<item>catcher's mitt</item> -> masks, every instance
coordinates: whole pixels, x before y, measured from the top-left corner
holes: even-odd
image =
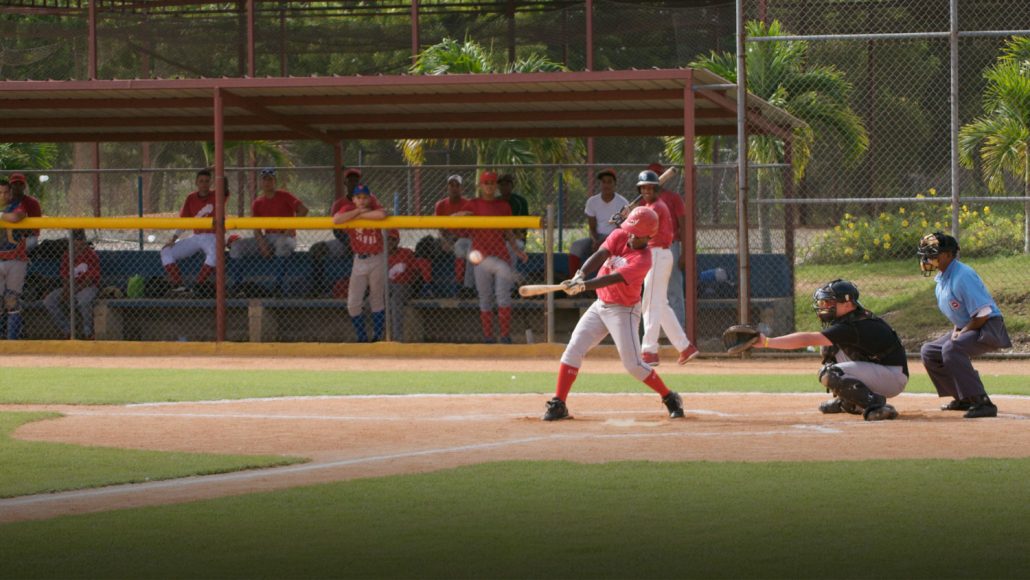
[[[748,325],[735,325],[726,329],[722,335],[724,346],[729,354],[738,354],[750,348],[758,342],[760,334],[758,330]]]

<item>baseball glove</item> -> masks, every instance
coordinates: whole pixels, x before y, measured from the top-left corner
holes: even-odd
[[[724,346],[729,354],[738,354],[752,347],[759,339],[760,334],[758,330],[748,325],[735,325],[726,329],[722,335]]]

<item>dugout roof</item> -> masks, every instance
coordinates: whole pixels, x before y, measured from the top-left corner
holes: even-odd
[[[736,98],[734,85],[712,73],[695,69],[646,70],[474,75],[269,78],[167,79],[72,81],[0,81],[0,142],[214,141],[216,107],[222,102],[225,140],[319,140],[330,144],[352,139],[684,136],[686,117],[692,117],[696,135],[731,135],[736,133]],[[787,137],[802,121],[750,94],[747,99],[749,131]]]

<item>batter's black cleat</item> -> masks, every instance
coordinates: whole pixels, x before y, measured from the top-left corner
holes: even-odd
[[[965,418],[984,418],[997,417],[998,409],[986,394],[972,399],[970,407],[963,416]]]
[[[892,420],[898,417],[898,413],[892,405],[884,404],[885,405],[866,409],[863,414],[864,420],[871,421]]]
[[[685,417],[682,399],[680,395],[674,391],[670,391],[666,396],[662,398],[662,401],[668,410],[670,418],[683,418]]]
[[[541,418],[545,421],[555,421],[570,418],[565,402],[556,397],[546,403],[546,410],[544,416]]]
[[[836,414],[841,413],[858,414],[862,414],[863,410],[853,403],[836,398],[823,402],[819,407],[819,411],[824,414]]]
[[[954,399],[947,404],[941,406],[941,411],[968,411],[972,406],[972,401],[965,399]]]

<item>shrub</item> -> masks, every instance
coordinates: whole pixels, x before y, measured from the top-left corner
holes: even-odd
[[[802,258],[805,263],[851,263],[914,258],[919,240],[928,233],[936,231],[949,232],[951,221],[951,204],[918,202],[913,204],[899,205],[874,217],[845,214],[839,223],[816,239]],[[1023,215],[1019,212],[1004,214],[993,210],[990,205],[969,204],[961,206],[959,214],[961,252],[963,256],[974,257],[1017,254],[1022,251]],[[916,194],[915,199],[937,196],[937,191],[931,188],[925,193]]]

